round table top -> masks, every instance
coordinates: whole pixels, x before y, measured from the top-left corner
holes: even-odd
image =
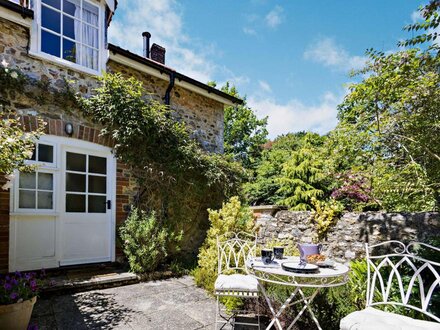
[[[340,276],[344,275],[350,271],[349,267],[343,264],[335,262],[335,266],[332,268],[325,268],[319,267],[319,272],[310,274],[304,273],[299,273],[283,270],[280,265],[284,262],[300,262],[300,257],[286,257],[281,260],[275,259],[274,264],[266,265],[262,264],[261,258],[256,258],[251,261],[250,267],[261,272],[272,273],[270,274],[280,275],[302,277],[313,277],[311,278],[320,277],[329,277]]]
[[[248,273],[255,275],[258,278],[262,280],[268,280],[271,278],[266,276],[262,277],[257,275],[257,273],[262,273],[265,275],[273,275],[277,277],[284,276],[296,281],[300,279],[304,280],[311,279],[329,279],[344,276],[348,274],[351,268],[343,264],[335,262],[334,268],[324,268],[320,267],[318,273],[298,273],[284,270],[280,265],[284,262],[299,262],[300,261],[299,257],[286,257],[281,260],[275,259],[271,265],[265,265],[261,260],[261,258],[255,258],[247,261],[247,267]]]

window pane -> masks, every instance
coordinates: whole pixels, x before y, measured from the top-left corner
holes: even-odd
[[[86,155],[82,154],[73,153],[67,152],[66,156],[67,158],[67,170],[86,172]]]
[[[83,2],[83,21],[84,21],[95,26],[98,26],[98,15],[99,11],[98,7],[92,5],[86,2]]]
[[[42,162],[47,162],[52,163],[53,161],[53,146],[42,144],[38,144],[38,160]]]
[[[79,17],[80,11],[80,6],[79,1],[71,0],[64,0],[63,3],[63,12],[64,12],[72,16],[74,16]],[[77,15],[75,15],[76,8],[78,8],[78,10]]]
[[[66,212],[85,212],[85,195],[80,195],[66,194]]]
[[[47,7],[43,6],[42,7],[41,18],[42,26],[55,32],[59,33],[61,32],[60,27],[61,17],[60,13]]]
[[[98,29],[95,28],[85,24],[83,26],[83,31],[82,42],[87,45],[96,48],[98,48],[99,45],[98,40]]]
[[[98,67],[98,52],[88,47],[83,46],[82,49],[83,53],[82,58],[82,65],[97,71]]]
[[[51,192],[38,192],[38,209],[52,209],[53,207],[53,193]]]
[[[34,148],[33,153],[30,159],[31,160],[35,161],[36,159],[36,148]]]
[[[89,183],[88,192],[95,193],[106,193],[106,177],[90,176],[89,177]]]
[[[41,31],[42,44],[41,45],[41,51],[48,54],[58,57],[60,57],[61,50],[60,49],[60,37],[46,31]]]
[[[75,32],[76,28],[80,29],[80,22],[73,19],[65,15],[63,15],[63,35],[75,40],[77,40],[79,39],[79,35],[76,35]]]
[[[89,156],[89,172],[94,173],[102,174],[106,174],[106,158],[93,156]]]
[[[106,213],[106,197],[104,196],[90,196],[89,194],[88,199],[88,212],[91,213]]]
[[[20,190],[19,193],[19,208],[24,208],[35,209],[35,199],[36,195],[35,191]]]
[[[38,189],[47,190],[53,190],[53,175],[49,173],[38,173]]]
[[[77,192],[86,192],[86,175],[69,173],[66,173],[66,191]]]
[[[60,0],[42,0],[42,2],[58,9],[60,9]]]
[[[36,188],[36,174],[35,172],[31,173],[26,173],[22,172],[19,176],[19,188],[34,189]]]
[[[76,43],[66,39],[63,39],[63,58],[74,63],[77,63],[77,48]]]

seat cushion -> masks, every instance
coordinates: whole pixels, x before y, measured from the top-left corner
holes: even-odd
[[[343,318],[340,323],[340,329],[343,330],[429,330],[440,330],[440,323],[418,320],[405,316],[382,311],[374,308],[369,307],[361,311],[357,311],[350,314]]]
[[[215,291],[233,291],[254,292],[258,292],[258,281],[254,277],[247,275],[238,274],[228,275],[220,274],[215,283]]]

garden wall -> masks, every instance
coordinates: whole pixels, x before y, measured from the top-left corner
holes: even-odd
[[[440,213],[435,212],[417,213],[399,213],[366,212],[362,213],[344,213],[335,226],[328,232],[327,239],[322,241],[327,255],[336,260],[344,262],[354,258],[365,257],[364,243],[372,244],[391,239],[406,242],[413,240],[426,241],[431,238],[440,237]],[[292,239],[296,242],[311,242],[315,235],[314,225],[310,220],[310,212],[298,212],[282,210],[273,207],[265,208],[256,206],[253,210],[257,220],[257,224],[260,228],[259,235],[262,242],[274,239]]]

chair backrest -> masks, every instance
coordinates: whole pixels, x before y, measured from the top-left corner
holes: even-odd
[[[232,270],[236,270],[244,271],[246,260],[252,257],[255,257],[256,251],[256,246],[257,238],[256,234],[252,234],[241,232],[237,233],[228,233],[217,237],[218,261],[218,274],[220,274]]]
[[[366,244],[367,268],[368,274],[366,306],[385,305],[401,306],[415,310],[426,315],[440,323],[440,318],[431,312],[433,306],[429,306],[434,293],[440,294],[440,263],[423,257],[420,253],[423,249],[424,254],[439,255],[440,249],[427,244],[416,242],[412,242],[406,245],[399,241],[389,241],[372,245]]]

